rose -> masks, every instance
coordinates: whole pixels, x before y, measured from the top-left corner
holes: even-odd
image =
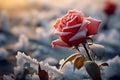
[[[89,36],[97,34],[99,26],[101,22],[100,20],[97,20],[90,17],[86,18],[84,18],[84,16],[82,12],[80,11],[75,10],[71,10],[66,14],[68,15],[66,15],[61,18],[57,19],[57,20],[54,26],[55,30],[55,33],[54,34],[59,36],[59,39],[55,40],[52,42],[52,46],[53,48],[57,46],[58,44],[58,46],[67,47],[77,46],[88,38]]]
[[[115,13],[117,7],[116,4],[115,4],[109,0],[105,0],[103,8],[103,10],[107,15],[111,15]]]

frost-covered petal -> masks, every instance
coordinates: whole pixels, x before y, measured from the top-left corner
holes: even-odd
[[[77,33],[71,38],[70,37],[69,41],[74,41],[81,38],[86,37],[86,32],[88,31],[84,30],[82,31],[81,31]]]
[[[52,48],[55,48],[56,46],[69,47],[71,47],[69,45],[60,39],[57,39],[53,41],[52,44]]]
[[[81,24],[77,24],[75,25],[63,28],[63,31],[65,29],[69,29],[79,27],[81,26]]]
[[[78,30],[80,31],[86,28],[87,24],[91,23],[89,22],[91,21],[86,20],[85,19],[81,25],[80,29]]]
[[[67,22],[67,25],[68,27],[79,23],[78,21],[78,17],[76,15],[75,17],[71,19],[71,20]]]
[[[89,17],[85,19],[91,22],[87,25],[88,34],[86,35],[88,36],[97,34],[99,26],[101,22],[102,21]]]
[[[81,24],[83,22],[84,18],[84,16],[82,12],[74,9],[75,10],[70,10],[68,13],[68,15],[76,15],[78,18],[78,20]]]
[[[70,32],[61,32],[57,30],[56,29],[54,33],[55,35],[64,36],[72,33]]]

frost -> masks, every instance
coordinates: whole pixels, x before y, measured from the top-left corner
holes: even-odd
[[[39,40],[40,41],[44,43],[46,43],[50,42],[50,39],[48,34],[47,34],[45,29],[43,28],[36,28],[36,33]],[[42,34],[41,35],[41,33],[42,33]]]
[[[17,50],[24,50],[22,51],[26,50],[29,44],[29,42],[28,38],[24,35],[20,35],[19,40],[14,46],[14,49]]]
[[[76,28],[81,26],[81,24],[75,24],[77,25],[69,26],[62,29],[69,29]]]
[[[113,30],[108,30],[107,32],[103,33],[100,34],[97,39],[97,42],[103,44],[105,46],[106,50],[106,52],[107,54],[111,53],[113,55],[119,55],[120,50],[119,47],[120,49],[120,44],[118,44],[120,41],[120,36],[118,35],[119,33],[120,32],[115,29],[111,29]],[[108,55],[108,56],[109,56],[110,55]]]
[[[29,56],[26,56],[24,53],[18,52],[17,57],[16,55],[17,61],[17,65],[21,67],[22,68],[23,68],[25,63],[29,63],[30,64],[30,68],[31,67],[37,71],[39,63],[41,67],[41,69],[43,69],[49,72],[50,74],[48,75],[52,76],[61,77],[62,79],[62,74],[57,68],[53,66],[53,67],[46,63],[41,62],[43,61],[39,62],[35,59],[33,59]]]
[[[65,36],[71,34],[71,32],[62,32],[55,30],[54,34],[57,35],[61,36]]]
[[[58,64],[58,60],[54,58],[50,57],[49,57],[45,59],[44,62],[49,64],[52,65],[57,65]]]
[[[120,78],[120,73],[119,75],[120,71],[119,69],[120,67],[120,57],[118,56],[114,57],[114,58],[107,61],[109,65],[109,66],[105,68],[103,72],[104,72],[104,75],[102,75],[106,77],[105,78],[106,80],[110,80],[114,79],[119,80]]]
[[[90,79],[83,66],[80,70],[77,70],[73,71],[73,63],[69,63],[65,64],[65,65],[61,71],[59,69],[60,64],[59,60],[64,59],[73,53],[73,51],[66,48],[63,48],[59,47],[55,49],[52,49],[50,43],[51,45],[52,40],[56,40],[57,36],[53,36],[54,31],[53,26],[55,22],[56,19],[64,15],[70,9],[75,9],[80,10],[86,15],[84,16],[89,16],[102,20],[101,26],[100,24],[99,34],[93,37],[96,43],[99,43],[105,46],[105,55],[104,60],[110,59],[109,62],[108,60],[109,66],[107,67],[102,67],[101,71],[103,72],[102,77],[103,75],[103,80],[113,80],[117,77],[119,78],[114,80],[120,80],[119,76],[119,68],[120,58],[118,57],[120,54],[120,5],[119,4],[116,12],[116,13],[108,18],[103,12],[102,12],[100,3],[101,4],[103,0],[95,0],[97,1],[89,0],[83,0],[81,3],[81,0],[28,0],[27,1],[21,0],[12,0],[9,4],[8,6],[4,5],[3,3],[4,1],[6,5],[6,0],[0,0],[0,12],[0,61],[2,61],[3,59],[3,64],[1,63],[0,65],[1,69],[5,67],[7,63],[4,63],[4,60],[10,62],[10,66],[11,69],[8,68],[4,70],[9,70],[11,71],[13,67],[14,69],[14,76],[12,75],[7,74],[3,76],[1,76],[0,77],[4,77],[4,80],[17,80],[16,76],[21,78],[24,72],[24,69],[27,65],[31,73],[33,74],[29,75],[31,74],[26,75],[26,79],[33,80],[39,80],[37,74],[38,63],[39,64],[40,64],[42,69],[44,69],[49,72],[50,78],[50,80],[58,80],[62,79],[69,80],[85,80]],[[104,31],[101,29],[104,25],[106,23],[107,19],[109,19],[108,26],[108,30]],[[28,55],[22,53],[15,55],[15,54],[17,50],[26,52]],[[78,25],[71,26],[68,28],[75,28],[79,26],[81,26],[81,24],[76,24]],[[82,54],[84,54],[85,50],[81,47],[79,48]],[[25,6],[20,6],[25,4],[27,6],[27,11],[29,6],[30,10],[26,12]],[[17,61],[15,68],[11,63],[12,62],[13,64],[15,60]],[[17,59],[12,61],[10,58],[16,56]],[[32,56],[33,57],[39,60],[43,60],[40,62],[31,58]],[[119,0],[113,0],[111,1],[115,1],[117,2],[115,3],[120,4]],[[99,53],[98,54],[103,51],[100,50],[95,50]],[[118,55],[116,58],[109,59],[117,55]],[[15,9],[17,4],[17,10],[12,10],[13,8]],[[2,6],[6,6],[6,9],[2,7]],[[26,3],[22,4],[21,3],[22,1]],[[57,68],[55,67],[57,64]],[[5,74],[3,73],[1,72],[1,74]]]
[[[0,60],[7,60],[8,52],[7,53],[6,49],[2,48],[0,48]]]
[[[14,80],[11,76],[5,75],[3,76],[3,80]]]
[[[73,41],[84,37],[86,36],[86,30],[82,30],[84,31],[81,31],[77,33],[71,38],[70,39],[69,41]]]
[[[9,32],[10,30],[9,26],[10,28],[8,17],[6,12],[4,11],[2,12],[0,12],[0,19],[1,17],[0,21],[1,25],[0,23],[0,30],[2,30],[6,32]]]
[[[32,76],[32,80],[39,80],[39,76],[37,74],[33,74]]]
[[[94,44],[90,45],[90,49],[92,50],[91,53],[92,55],[96,55],[97,57],[102,58],[105,54],[105,50],[106,50],[104,46],[103,45],[92,43]]]
[[[4,44],[7,40],[7,38],[4,34],[0,34],[0,45]]]
[[[79,80],[88,79],[89,77],[84,67],[83,66],[80,70],[76,70],[74,71],[73,69],[74,67],[72,63],[69,62],[65,64],[61,71],[63,72],[64,79],[67,80]],[[62,59],[62,61],[61,64],[63,61]],[[74,75],[73,76],[73,74],[74,74]]]

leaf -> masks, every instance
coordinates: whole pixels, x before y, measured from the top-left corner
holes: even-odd
[[[41,80],[49,80],[48,72],[44,71],[46,70],[41,70],[40,64],[38,67],[38,75],[40,79]]]
[[[76,58],[74,62],[74,71],[76,67],[78,69],[79,69],[83,66],[85,61],[85,57],[81,55],[77,57]]]
[[[100,63],[99,67],[104,66],[109,66],[109,64],[105,62],[101,64]]]
[[[75,54],[73,54],[67,58],[61,66],[60,69],[62,69],[65,64],[69,61],[73,62],[72,61],[78,56],[82,54],[77,53]]]
[[[84,64],[85,67],[88,73],[91,77],[93,80],[101,80],[100,69],[98,65],[93,61],[86,61]]]
[[[105,47],[103,45],[97,44],[92,44],[94,45],[90,45],[90,47],[92,54],[94,54],[99,58],[101,59],[104,55],[105,51]]]

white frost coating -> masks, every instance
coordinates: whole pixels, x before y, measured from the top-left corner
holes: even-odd
[[[16,55],[16,58],[17,58],[17,64],[22,67],[27,62],[30,63],[31,68],[32,67],[33,69],[35,69],[35,70],[38,69],[38,64],[40,64],[41,68],[43,69],[50,72],[53,75],[58,77],[63,78],[62,72],[60,72],[59,70],[58,71],[56,67],[53,67],[48,64],[42,62],[38,62],[36,59],[33,59],[30,57],[25,55],[24,53],[18,52],[18,54]],[[21,61],[22,60],[22,61]],[[21,63],[20,63],[21,62]]]
[[[2,48],[0,48],[0,60],[7,60],[8,52],[7,53],[6,49]]]
[[[40,80],[38,75],[37,74],[33,74],[32,76],[32,80]]]
[[[19,40],[14,46],[15,50],[23,50],[27,48],[29,44],[28,36],[27,38],[26,36],[22,34],[21,36],[20,34]]]
[[[94,53],[97,57],[102,58],[104,56],[105,52],[105,47],[103,45],[92,43],[94,44],[89,46],[90,48],[93,52],[91,52],[92,56]]]
[[[54,34],[56,35],[63,36],[70,34],[72,33],[70,32],[62,32],[55,30]]]
[[[104,72],[104,75],[103,75],[105,78],[105,80],[109,80],[109,78],[114,77],[119,77],[120,79],[120,73],[119,75],[120,71],[119,68],[120,70],[120,57],[118,56],[114,57],[114,58],[107,61],[109,65],[109,66],[105,68],[103,72]],[[116,80],[118,80],[117,78]]]
[[[26,75],[25,80],[40,80],[38,75],[34,73],[33,75],[28,75],[30,74]]]
[[[50,38],[50,34],[48,34],[49,30],[44,29],[46,28],[40,27],[39,28],[35,28],[37,29],[35,30],[37,35],[38,40],[43,43],[49,43],[51,41]]]
[[[0,14],[1,21],[0,22],[1,22],[0,25],[0,29],[2,29],[4,31],[9,32],[10,30],[10,28],[8,16],[6,12],[5,11],[1,11]]]
[[[79,30],[80,31],[84,28],[85,28],[86,25],[90,23],[90,21],[86,20],[84,20]]]
[[[84,67],[83,67],[79,70],[76,69],[75,72],[73,68],[74,68],[74,64],[69,62],[67,62],[64,66],[61,71],[63,72],[64,79],[67,80],[82,80],[86,79],[84,78],[89,79],[89,77]],[[64,61],[63,58],[60,62],[61,65]]]
[[[90,15],[87,19],[89,19],[97,22],[101,22],[102,21],[91,17]]]
[[[7,40],[7,36],[4,35],[6,34],[0,34],[0,43],[6,42]]]
[[[65,29],[69,29],[79,27],[82,25],[80,24],[75,24],[77,25],[69,26],[62,29],[64,30]]]
[[[22,65],[22,67],[20,66],[16,66],[18,67],[14,67],[14,74],[17,75],[20,73],[22,73],[23,75],[24,70]]]
[[[5,75],[3,75],[3,80],[14,80],[11,76]]]
[[[78,17],[76,16],[69,21],[70,22],[72,22]]]
[[[69,41],[73,41],[81,38],[86,36],[86,30],[82,30],[84,31],[81,31],[77,33],[71,38],[70,39]]]

